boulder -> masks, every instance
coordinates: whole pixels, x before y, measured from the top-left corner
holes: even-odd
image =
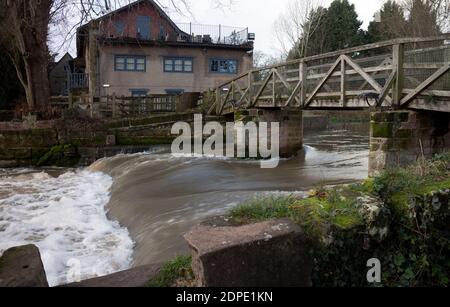
[[[306,287],[311,286],[311,275],[313,262],[305,243],[305,236],[301,228],[288,219],[277,219],[255,224],[236,227],[217,227],[205,225],[196,226],[184,236],[191,250],[193,258],[193,269],[198,285],[208,287]]]
[[[0,259],[0,287],[48,287],[48,284],[43,264],[41,258],[39,250],[35,245],[27,245],[25,246],[15,247],[5,251]]]

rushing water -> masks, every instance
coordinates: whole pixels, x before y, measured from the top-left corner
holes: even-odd
[[[117,223],[107,219],[105,212],[105,207],[110,199],[110,188],[113,182],[111,177],[105,174],[86,170],[66,171],[60,175],[61,170],[36,171],[30,170],[16,170],[0,172],[0,253],[10,247],[34,243],[39,247],[49,283],[51,285],[63,284],[78,276],[82,278],[86,278],[109,274],[129,267],[132,259],[133,242],[130,237],[128,231]]]
[[[122,155],[101,160],[84,170],[51,170],[43,171],[23,170],[3,171],[0,175],[0,252],[9,247],[29,243],[36,243],[41,251],[46,271],[52,285],[65,283],[73,258],[80,262],[82,278],[103,275],[135,265],[162,262],[187,251],[182,235],[192,226],[209,217],[221,214],[242,201],[263,195],[301,193],[315,185],[351,182],[366,178],[368,170],[368,134],[337,130],[305,135],[305,151],[296,158],[281,161],[277,169],[261,169],[258,161],[233,160],[222,158],[207,158],[175,157],[170,154],[167,147],[156,147],[153,152],[133,155]]]

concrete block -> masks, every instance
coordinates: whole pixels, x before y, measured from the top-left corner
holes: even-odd
[[[236,287],[311,286],[311,274],[313,262],[306,246],[304,233],[298,226],[288,219],[279,219],[238,227],[224,227],[200,226],[195,227],[184,236],[190,247],[193,257],[193,271],[200,286],[215,287]]]
[[[9,249],[5,251],[0,259],[0,287],[48,287],[45,270],[42,262],[39,250],[35,245],[27,245]]]

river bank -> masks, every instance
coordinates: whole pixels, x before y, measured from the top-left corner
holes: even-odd
[[[244,202],[228,211],[225,215],[203,223],[215,227],[238,227],[275,219],[289,218],[302,228],[307,238],[306,244],[315,263],[311,278],[313,287],[365,287],[369,286],[404,287],[448,287],[450,283],[450,239],[448,235],[450,222],[450,153],[437,156],[431,160],[422,160],[409,167],[393,169],[360,183],[318,188],[310,191],[308,196],[304,197],[293,195],[278,197],[264,197]],[[158,274],[149,282],[149,286],[159,287],[191,285],[195,283],[190,256],[183,256],[167,263]],[[371,284],[367,278],[367,263],[369,259],[380,261],[381,280]]]

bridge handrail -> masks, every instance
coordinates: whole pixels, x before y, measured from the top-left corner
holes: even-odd
[[[408,108],[423,108],[446,109],[440,101],[450,96],[450,36],[450,32],[439,36],[414,38],[400,38],[316,55],[251,70],[223,83],[215,89],[214,101],[209,108],[208,114],[221,114],[237,108],[268,107],[329,108],[338,107],[342,108],[387,107],[395,109]],[[431,99],[434,104],[430,104]]]
[[[424,43],[429,42],[450,40],[450,33],[446,33],[439,36],[426,37],[406,38],[399,38],[391,40],[368,44],[360,46],[348,48],[340,50],[317,55],[306,57],[299,59],[287,61],[282,63],[278,64],[271,65],[251,70],[241,74],[236,77],[225,82],[216,87],[219,88],[223,87],[246,76],[250,73],[255,73],[270,69],[279,68],[285,66],[303,63],[337,56],[345,54],[365,51],[373,49],[377,49],[401,44]]]

